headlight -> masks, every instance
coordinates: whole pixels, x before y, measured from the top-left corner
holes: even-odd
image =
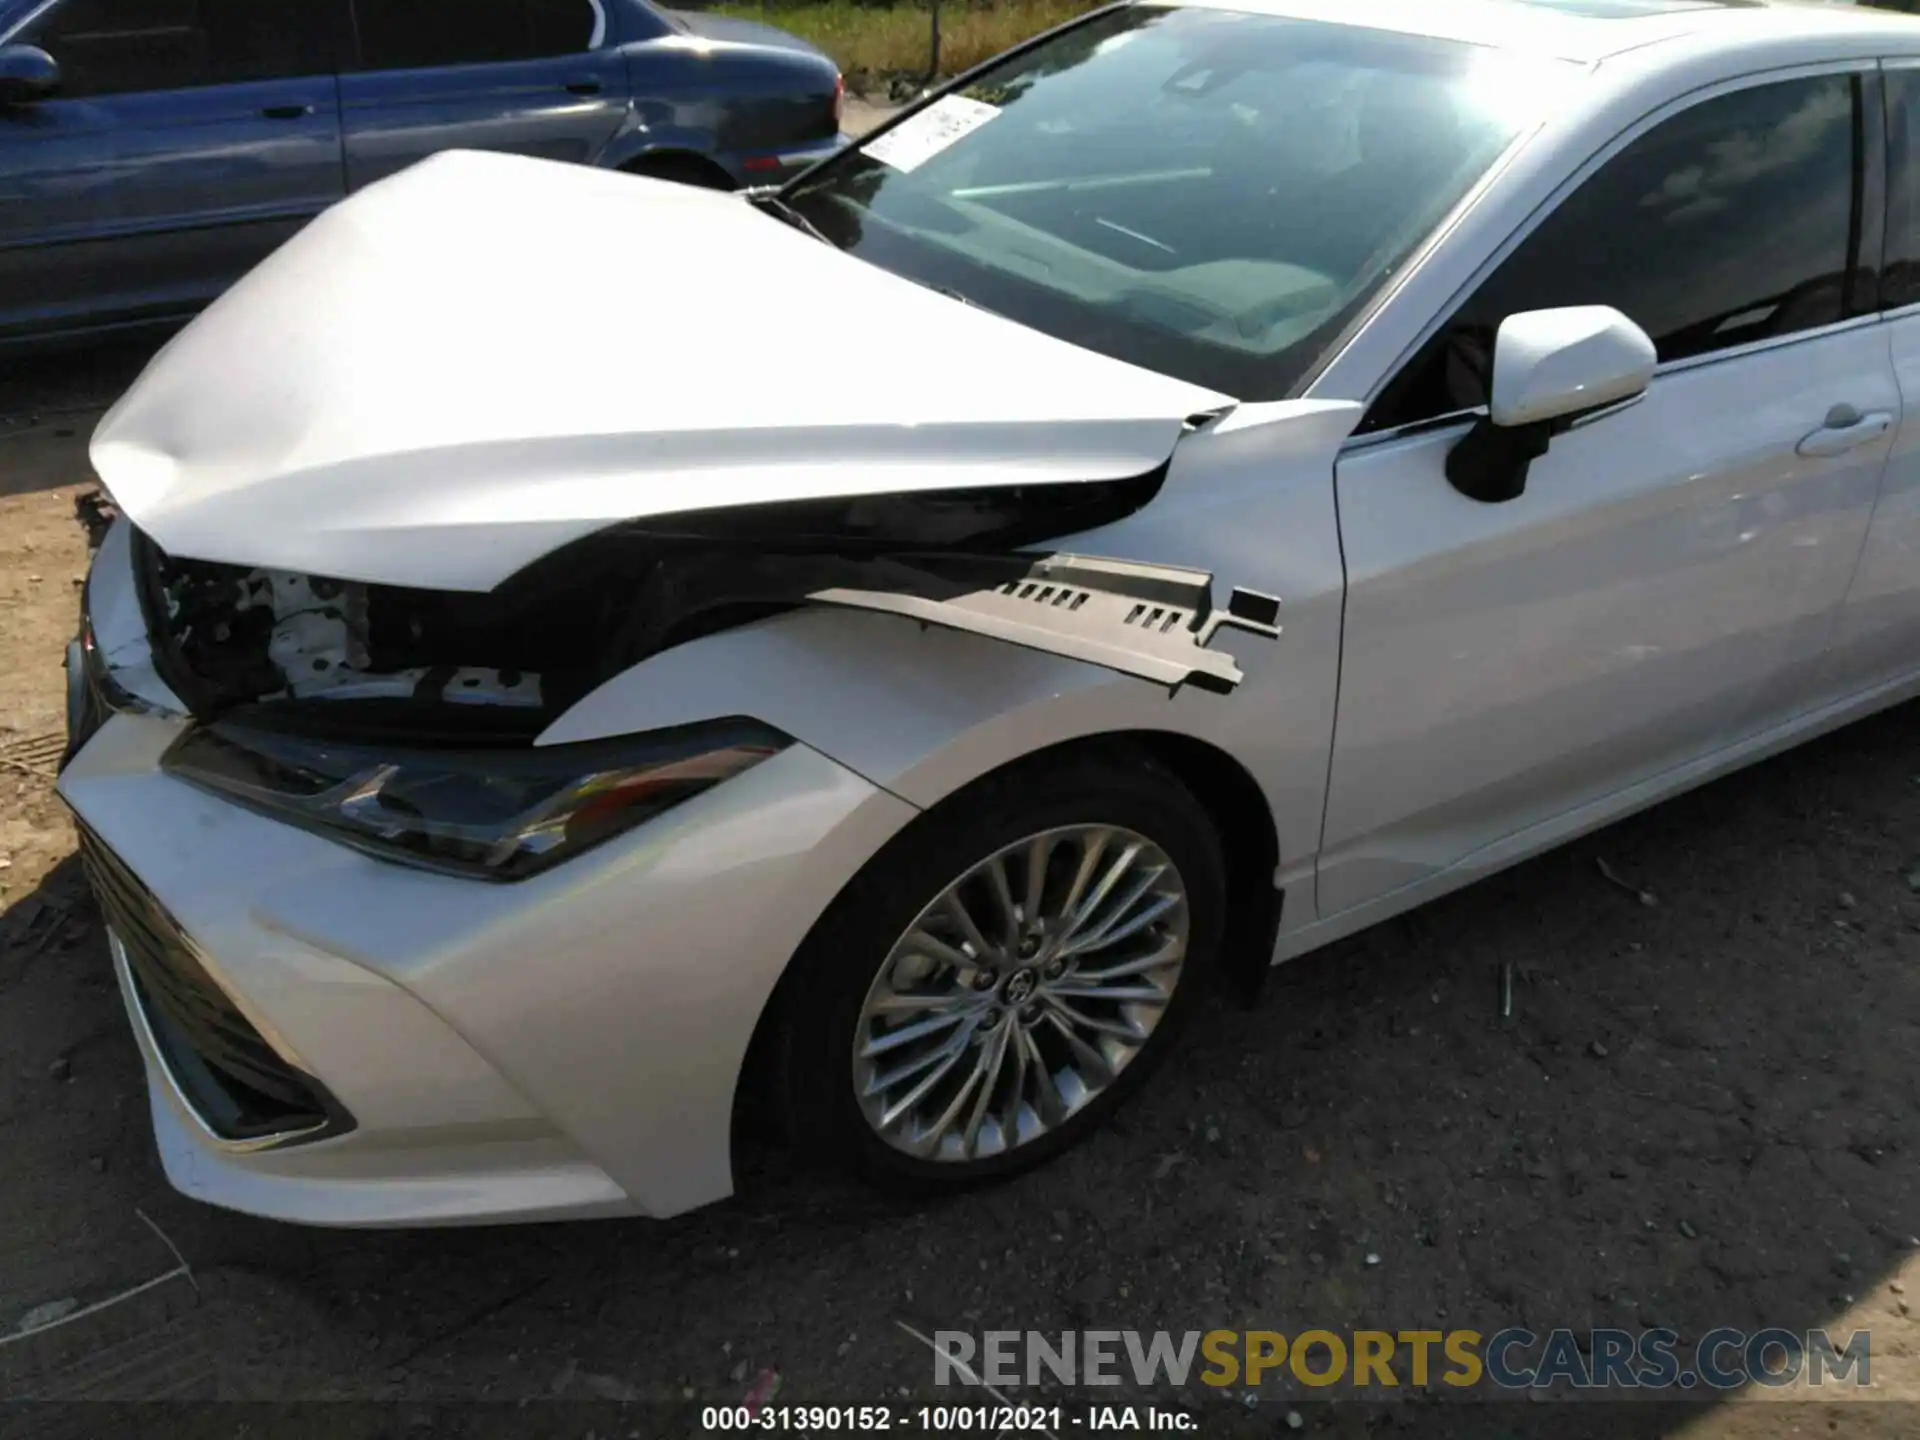
[[[479,879],[521,880],[649,819],[780,752],[791,739],[751,720],[729,720],[609,741],[506,750],[411,749],[319,738],[224,722],[190,730],[163,756],[162,767],[183,780],[385,858]]]

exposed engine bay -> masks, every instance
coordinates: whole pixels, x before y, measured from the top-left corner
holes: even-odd
[[[353,702],[352,713],[371,720],[385,714],[404,729],[408,718],[463,733],[480,730],[530,733],[596,683],[614,662],[605,644],[616,602],[633,600],[630,587],[614,589],[594,610],[590,593],[548,591],[533,597],[409,590],[286,572],[176,559],[148,543],[135,545],[157,664],[176,693],[202,718],[256,703]]]
[[[1186,683],[1226,693],[1242,678],[1232,656],[1208,648],[1220,626],[1276,636],[1279,600],[1236,589],[1226,609],[1215,609],[1206,572],[1017,548],[1050,536],[1083,530],[1139,508],[1160,486],[1160,473],[1133,480],[1025,491],[1006,489],[826,500],[703,512],[618,525],[561,548],[484,593],[418,589],[171,557],[136,531],[134,555],[158,669],[189,708],[202,719],[248,706],[299,712],[303,724],[350,723],[355,732],[392,731],[419,740],[525,742],[602,682],[665,648],[806,604],[881,611],[1101,664],[1175,690]]]

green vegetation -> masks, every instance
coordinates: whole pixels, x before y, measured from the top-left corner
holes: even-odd
[[[930,12],[927,0],[734,0],[712,6],[717,13],[776,24],[814,43],[833,57],[854,81],[925,75],[930,54]],[[941,6],[941,78],[959,73],[1038,33],[1107,2],[1103,0],[947,0]],[[1864,0],[1864,4],[1911,12],[1920,10],[1920,0]]]
[[[776,0],[772,3],[734,3],[715,7],[718,13],[775,24],[814,43],[834,58],[849,77],[924,76],[930,55],[930,11],[921,3],[888,7],[837,0],[804,3]],[[965,70],[1027,38],[1095,7],[1099,0],[1002,0],[988,4],[942,4],[940,19],[942,36],[940,74],[946,77]]]

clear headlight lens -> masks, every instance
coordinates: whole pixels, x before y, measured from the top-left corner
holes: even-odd
[[[168,773],[255,809],[386,858],[475,878],[514,881],[538,873],[743,772],[793,743],[788,736],[743,718],[606,741],[537,748],[459,751],[346,742],[224,722],[189,730],[162,758]]]

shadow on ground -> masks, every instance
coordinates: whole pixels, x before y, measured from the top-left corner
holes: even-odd
[[[46,355],[0,360],[0,497],[27,494],[91,479],[86,456],[87,442],[98,419],[138,375],[164,336],[101,346],[65,350]]]

